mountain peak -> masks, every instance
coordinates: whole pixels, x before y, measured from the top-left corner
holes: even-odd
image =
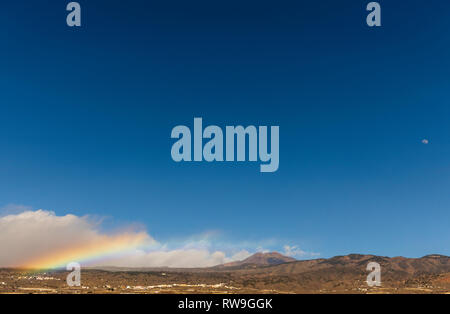
[[[228,267],[232,267],[252,265],[263,266],[270,266],[277,265],[285,263],[297,261],[297,260],[291,257],[285,256],[277,252],[258,252],[245,259],[241,261],[237,261],[224,264],[221,266]]]

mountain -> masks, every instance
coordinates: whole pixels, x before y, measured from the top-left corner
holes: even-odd
[[[38,275],[49,280],[37,280],[35,275],[24,274],[23,270],[7,269],[0,269],[0,292],[31,292],[35,288],[37,293],[44,291],[53,291],[67,293],[208,293],[359,293],[450,293],[450,257],[436,254],[417,258],[391,257],[357,254],[310,260],[297,260],[274,252],[270,253],[257,253],[244,260],[214,267],[200,268],[125,268],[118,267],[100,268],[83,268],[83,284],[87,289],[73,290],[65,284],[68,273],[63,270]],[[381,268],[381,287],[369,287],[366,281],[369,273],[366,266],[371,262],[377,262]]]
[[[366,266],[371,262],[376,262],[380,264],[383,275],[388,277],[405,278],[413,275],[446,273],[450,272],[450,257],[442,255],[428,255],[421,258],[389,257],[371,255],[353,254],[343,256],[338,256],[327,259],[322,259],[295,261],[287,264],[271,265],[271,267],[260,268],[252,270],[252,272],[263,272],[266,274],[298,274],[307,273],[311,274],[326,273],[340,273],[354,274],[367,273]]]
[[[278,253],[256,254],[240,262],[229,263],[216,268],[216,272],[225,272],[232,275],[234,282],[238,282],[243,286],[263,290],[269,290],[273,289],[277,291],[306,293],[315,292],[360,292],[367,291],[366,279],[368,274],[367,265],[371,262],[380,263],[383,288],[377,290],[389,293],[426,293],[449,290],[450,284],[450,257],[442,255],[429,255],[419,258],[391,257],[357,254],[338,256],[326,259],[302,260],[297,261],[290,258],[280,260],[276,259],[274,264],[269,264],[271,257],[284,257]]]
[[[237,261],[224,264],[218,267],[232,267],[255,266],[271,266],[298,261],[291,257],[285,256],[277,252],[271,252],[269,253],[258,253],[254,254],[247,258],[241,261]]]
[[[438,287],[445,290],[450,287],[450,257],[441,255],[430,255],[420,258],[390,257],[356,254],[352,254],[344,256],[338,256],[327,259],[322,259],[299,261],[263,267],[246,268],[242,267],[233,270],[235,276],[243,282],[252,282],[258,277],[258,288],[275,289],[281,291],[299,291],[303,292],[320,291],[356,291],[367,288],[365,281],[369,272],[366,268],[370,262],[378,262],[381,267],[381,279],[384,287],[392,289],[416,289],[411,291],[427,293]],[[401,290],[406,293],[410,290]]]

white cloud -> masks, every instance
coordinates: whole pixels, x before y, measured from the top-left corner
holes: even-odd
[[[263,246],[258,246],[256,249],[257,252],[262,253],[269,253],[271,250],[261,247]]]
[[[28,210],[19,214],[14,214],[0,217],[0,267],[35,266],[50,265],[75,261],[91,265],[110,265],[128,267],[203,267],[212,266],[248,257],[250,253],[244,250],[228,257],[225,252],[209,249],[205,241],[196,239],[192,242],[185,242],[178,248],[168,249],[169,245],[156,242],[147,232],[129,231],[109,234],[99,231],[99,223],[91,220],[87,217],[80,217],[73,215],[57,216],[54,212],[42,210],[32,211]],[[101,259],[91,259],[96,255],[100,255]]]
[[[186,267],[206,267],[213,266],[224,263],[228,260],[224,252],[219,251],[211,252],[205,249],[174,249],[176,250],[158,251],[153,251],[147,252],[143,250],[137,250],[131,254],[120,258],[112,259],[108,261],[96,263],[99,266],[137,267],[177,267],[181,268]]]
[[[61,254],[66,254],[68,258],[79,255],[95,253],[95,247],[113,250],[112,245],[133,245],[137,242],[150,242],[155,241],[146,234],[141,232],[124,232],[119,235],[109,235],[100,233],[97,229],[98,224],[87,217],[78,217],[73,215],[57,216],[53,212],[41,210],[35,211],[26,211],[22,213],[4,216],[0,218],[0,266],[27,266],[31,263],[43,264],[49,261],[44,258],[53,259],[55,263],[64,258]]]
[[[227,262],[236,261],[240,261],[245,259],[251,256],[253,254],[246,250],[241,250],[233,255],[230,260],[225,261]]]
[[[250,256],[254,252],[269,252],[260,245],[246,242],[230,244],[215,238],[217,234],[213,231],[192,237],[178,239],[163,243],[157,241],[145,231],[127,230],[111,233],[105,233],[100,230],[100,222],[92,220],[89,216],[81,217],[74,215],[57,216],[54,212],[43,210],[32,211],[29,207],[17,205],[8,205],[2,209],[10,211],[26,210],[22,212],[0,216],[0,267],[17,267],[21,266],[36,267],[64,267],[67,263],[75,261],[87,266],[155,267],[207,267],[244,259]],[[306,252],[295,246],[285,245],[283,254],[294,257],[313,257],[320,254]],[[246,249],[256,247],[252,252]],[[272,246],[273,241],[265,241]]]
[[[307,252],[301,249],[297,246],[294,246],[286,245],[282,248],[284,248],[284,252],[281,254],[283,254],[290,257],[299,258],[309,258],[316,257],[320,255],[319,253],[309,252]]]

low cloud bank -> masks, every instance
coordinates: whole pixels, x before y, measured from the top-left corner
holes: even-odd
[[[22,267],[53,268],[73,261],[92,266],[98,265],[130,267],[207,267],[245,258],[251,255],[248,251],[243,250],[229,256],[225,252],[211,250],[207,248],[195,248],[193,244],[188,243],[179,248],[167,250],[166,245],[159,243],[145,232],[129,231],[109,234],[99,231],[99,223],[91,220],[87,217],[81,217],[73,215],[57,216],[54,212],[43,210],[27,210],[21,213],[7,215],[0,218],[0,267]]]

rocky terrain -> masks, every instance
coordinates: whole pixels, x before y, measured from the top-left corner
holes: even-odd
[[[297,261],[277,253],[258,253],[242,261],[208,268],[192,269],[145,268],[137,269],[116,268],[112,267],[100,269],[82,269],[80,287],[68,287],[66,283],[67,271],[33,272],[29,270],[7,269],[0,269],[0,293],[353,293],[450,293],[450,257],[439,255],[431,255],[415,259],[400,257],[393,258],[369,255],[361,255],[355,254],[324,259]],[[368,273],[366,269],[367,264],[373,261],[381,264],[382,283],[381,287],[368,287],[366,280]]]

